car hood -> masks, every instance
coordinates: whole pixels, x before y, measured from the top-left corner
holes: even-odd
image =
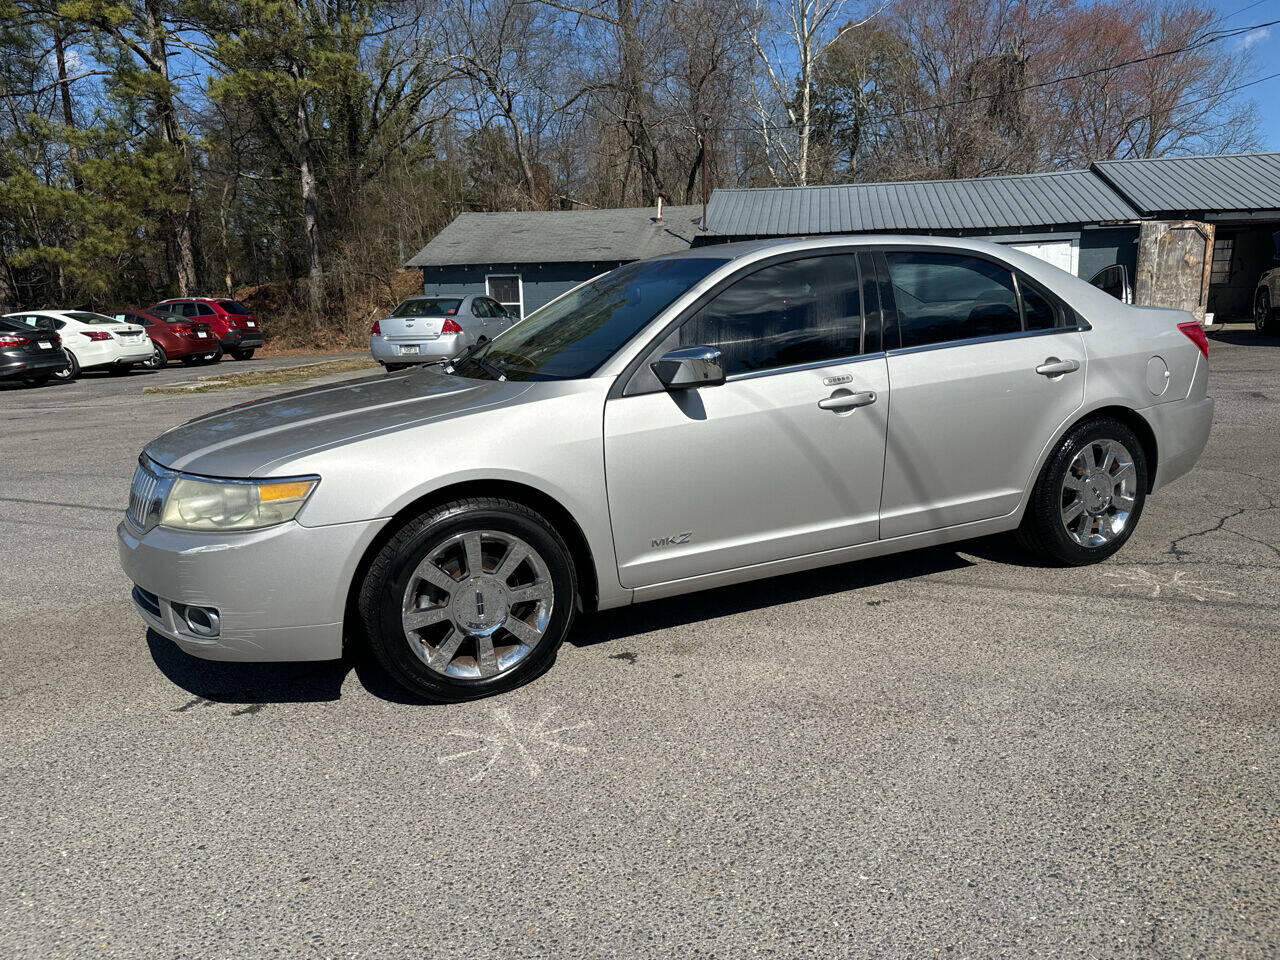
[[[197,474],[222,477],[249,477],[288,474],[287,465],[307,454],[363,438],[515,402],[531,388],[527,382],[469,380],[445,374],[429,368],[420,368],[392,376],[380,374],[367,378],[303,390],[238,405],[194,419],[163,434],[147,445],[143,453],[162,466]]]

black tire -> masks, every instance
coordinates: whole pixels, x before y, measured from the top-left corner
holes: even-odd
[[[237,361],[246,361],[253,358],[256,348],[250,348],[246,349],[235,349],[230,352],[233,359]]]
[[[1117,552],[1128,540],[1140,519],[1148,486],[1148,469],[1144,447],[1128,425],[1111,418],[1095,418],[1080,423],[1067,433],[1052,452],[1038,478],[1017,535],[1023,547],[1045,560],[1062,565],[1075,566],[1100,562]],[[1064,479],[1075,457],[1088,446],[1107,440],[1119,442],[1130,454],[1135,472],[1133,505],[1128,511],[1122,530],[1107,542],[1097,546],[1086,546],[1076,541],[1068,531],[1062,515],[1064,500]]]
[[[142,364],[149,369],[156,370],[162,369],[168,364],[168,357],[162,346],[158,343],[153,343],[153,353],[151,358]]]
[[[184,365],[189,366],[200,365],[217,362],[221,357],[221,348],[214,353],[184,357],[181,361]]]
[[[542,674],[554,661],[556,652],[571,627],[576,605],[577,577],[571,553],[559,533],[539,514],[520,503],[496,498],[473,498],[446,503],[406,523],[380,550],[368,568],[357,599],[359,618],[372,653],[389,675],[407,690],[436,702],[456,702],[480,698],[513,689]],[[402,622],[402,604],[414,573],[421,562],[456,535],[489,530],[517,538],[533,549],[545,565],[552,589],[550,615],[540,638],[518,662],[494,676],[470,679],[448,676],[428,666],[411,647]],[[453,660],[464,665],[475,642],[469,635],[453,655]],[[514,590],[529,567],[519,566],[505,580]],[[512,637],[500,628],[494,635],[495,646],[511,642]],[[437,628],[446,632],[452,624],[443,621],[419,632],[418,636]],[[482,567],[499,564],[501,557],[486,556]],[[514,604],[501,609],[514,611],[526,609]],[[492,582],[494,570],[482,569]],[[478,665],[479,655],[470,655],[471,662]],[[462,576],[461,566],[452,576]]]
[[[134,364],[130,363],[114,363],[109,366],[109,373],[114,376],[121,376],[131,374]]]
[[[54,373],[53,376],[59,380],[68,381],[75,379],[79,374],[81,369],[79,364],[74,355],[69,351],[66,352],[69,363],[67,367]]]
[[[24,382],[27,386],[34,387],[39,387],[45,385],[54,374],[48,373],[41,374],[31,375],[24,378]]]
[[[393,373],[408,368],[412,364],[402,363],[385,363],[383,365],[388,373]]]
[[[1275,325],[1274,310],[1270,301],[1269,291],[1265,288],[1258,291],[1255,299],[1254,316],[1254,324],[1256,333],[1260,335],[1269,335],[1275,333]]]

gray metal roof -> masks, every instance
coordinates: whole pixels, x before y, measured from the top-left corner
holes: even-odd
[[[548,262],[593,262],[632,261],[688,248],[698,230],[701,206],[669,206],[664,207],[662,223],[655,222],[656,211],[654,207],[563,211],[538,211],[460,214],[405,265],[409,267]]]
[[[1146,214],[1205,211],[1238,211],[1262,209],[1280,209],[1280,153],[1272,153],[1102,161],[1095,162],[1091,167]]]
[[[707,217],[710,234],[721,236],[778,236],[898,230],[996,229],[1119,221],[1136,218],[1139,213],[1088,170],[971,179],[747,189],[717,189],[711,197]]]

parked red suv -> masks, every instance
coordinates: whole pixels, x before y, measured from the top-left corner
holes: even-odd
[[[243,304],[228,298],[174,298],[159,302],[151,308],[151,312],[159,314],[179,314],[184,317],[208,323],[211,330],[219,345],[219,352],[229,353],[235,360],[248,360],[263,343],[261,326],[256,316]]]
[[[171,313],[153,313],[149,310],[134,308],[126,308],[113,313],[114,320],[142,325],[153,346],[152,358],[143,365],[153,369],[161,369],[171,360],[180,360],[185,364],[217,359],[219,352],[217,341],[208,323],[188,319],[179,314]]]

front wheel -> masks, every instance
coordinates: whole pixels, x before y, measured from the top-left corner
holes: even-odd
[[[1274,332],[1274,317],[1268,289],[1264,288],[1257,293],[1255,301],[1254,316],[1255,331],[1260,335],[1267,335]]]
[[[571,553],[559,533],[538,514],[522,504],[501,499],[477,498],[446,503],[407,523],[376,555],[361,586],[357,608],[374,656],[395,680],[412,692],[436,701],[462,701],[510,690],[537,676],[550,665],[571,624],[576,602],[577,580]]]
[[[81,368],[75,356],[70,351],[66,351],[68,362],[67,366],[55,372],[53,376],[60,380],[67,381],[73,380],[79,375]]]
[[[1142,445],[1131,429],[1115,419],[1105,418],[1085,422],[1072,429],[1060,442],[1042,470],[1018,533],[1024,546],[1049,561],[1072,566],[1099,562],[1117,552],[1132,534],[1143,509],[1148,482],[1148,469]]]
[[[152,355],[143,365],[150,369],[155,370],[163,369],[168,364],[168,357],[162,346],[158,343],[154,343]]]

